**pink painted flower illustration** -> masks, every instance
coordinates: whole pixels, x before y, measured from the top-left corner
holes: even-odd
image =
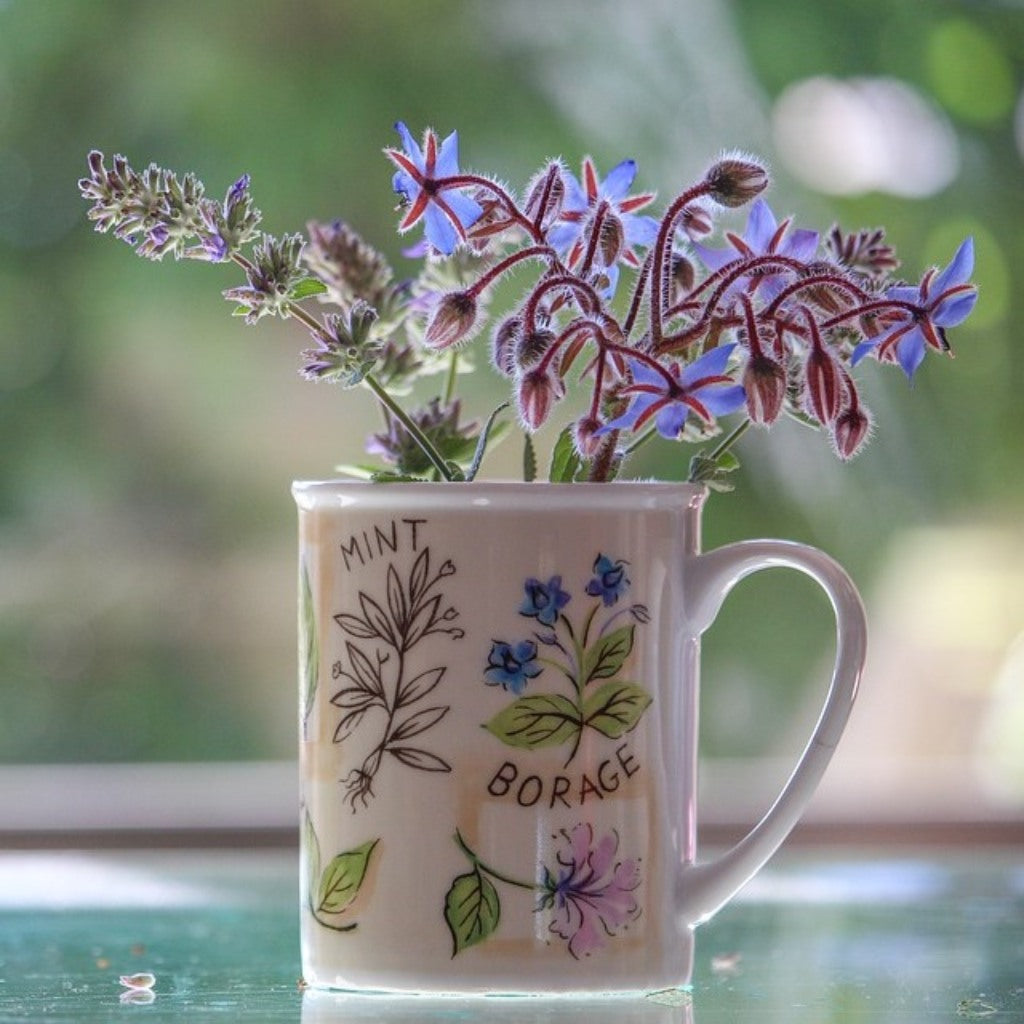
[[[639,860],[631,858],[617,859],[619,836],[614,830],[595,841],[592,825],[584,823],[562,833],[566,843],[556,856],[558,867],[556,874],[545,868],[540,908],[550,910],[553,915],[550,931],[567,941],[570,954],[576,958],[585,957],[604,946],[606,937],[614,936],[640,915],[640,909],[635,893],[641,883]]]

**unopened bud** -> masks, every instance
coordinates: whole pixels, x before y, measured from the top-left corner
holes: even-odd
[[[492,363],[497,370],[506,377],[511,377],[515,375],[517,368],[516,354],[519,346],[522,328],[522,319],[517,316],[510,316],[500,322],[492,333],[491,355]]]
[[[822,345],[814,345],[805,362],[805,400],[808,412],[823,425],[831,424],[837,417],[843,392],[839,369],[832,355]]]
[[[692,261],[684,255],[674,254],[671,261],[671,282],[674,287],[677,299],[689,294],[693,288],[696,281],[696,270]]]
[[[851,405],[838,415],[832,427],[831,434],[834,447],[838,456],[845,461],[850,459],[859,452],[868,439],[872,424],[870,412],[858,402]]]
[[[546,421],[556,398],[556,384],[548,370],[531,369],[520,377],[516,390],[517,404],[520,417],[528,430],[535,431]]]
[[[705,181],[709,189],[708,195],[723,206],[730,207],[738,207],[747,203],[764,191],[769,182],[767,170],[761,163],[745,157],[730,156],[722,159],[708,171]]]
[[[475,296],[469,291],[447,293],[440,301],[426,330],[424,340],[427,346],[436,350],[446,349],[467,336],[475,324],[478,306]]]
[[[534,223],[542,227],[552,222],[560,214],[565,194],[565,186],[562,174],[562,165],[558,162],[552,162],[547,168],[536,176],[527,188],[527,196],[524,206],[525,215]]]
[[[713,220],[710,211],[696,203],[691,203],[685,207],[681,213],[678,223],[679,228],[691,239],[695,241],[710,234],[713,228]]]
[[[537,364],[550,348],[556,337],[550,329],[544,328],[537,328],[527,334],[519,335],[515,358],[516,368],[527,369]]]
[[[625,233],[621,220],[609,211],[601,221],[597,249],[600,264],[605,267],[612,267],[617,263],[623,252],[625,245]]]
[[[762,353],[750,355],[744,371],[742,383],[745,391],[747,412],[752,422],[766,426],[774,423],[781,413],[786,393],[787,382],[785,369],[780,363]]]
[[[584,416],[577,421],[574,430],[574,438],[577,451],[582,458],[589,459],[596,456],[605,438],[597,433],[603,425],[593,416]]]

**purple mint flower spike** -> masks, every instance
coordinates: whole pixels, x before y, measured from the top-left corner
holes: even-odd
[[[438,147],[436,134],[430,128],[425,132],[423,148],[418,145],[403,121],[394,125],[402,141],[403,149],[386,148],[385,153],[398,168],[393,178],[394,191],[402,197],[407,209],[398,229],[405,233],[423,218],[426,238],[433,247],[445,255],[451,254],[467,231],[482,216],[483,208],[457,187],[444,184],[444,179],[458,177],[458,137],[453,130]]]
[[[977,300],[977,288],[969,281],[974,267],[973,239],[969,237],[958,248],[949,264],[941,272],[933,269],[926,273],[919,286],[895,286],[887,290],[885,298],[904,306],[897,321],[855,348],[852,358],[854,365],[872,351],[880,361],[896,361],[910,380],[925,357],[927,346],[942,352],[951,351],[944,329],[958,326],[970,315]]]
[[[570,954],[577,959],[587,956],[605,945],[607,937],[615,935],[640,915],[640,908],[635,894],[641,883],[639,861],[631,858],[616,860],[620,840],[614,830],[596,841],[591,824],[579,824],[569,832],[562,832],[566,845],[556,856],[558,867],[556,873],[545,869],[544,892],[541,897],[541,908],[552,910],[553,918],[548,930],[567,941]]]
[[[730,356],[737,345],[730,344],[716,347],[680,371],[677,366],[666,367],[663,372],[638,359],[630,359],[634,382],[621,389],[623,394],[635,396],[629,407],[621,416],[605,425],[598,433],[606,433],[613,430],[640,430],[653,416],[659,434],[668,439],[676,439],[684,427],[688,414],[692,410],[708,423],[717,416],[726,415],[739,409],[745,403],[745,390],[724,373]]]

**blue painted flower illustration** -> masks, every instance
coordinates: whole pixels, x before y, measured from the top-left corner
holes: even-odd
[[[554,626],[562,609],[571,599],[570,594],[561,589],[561,575],[551,577],[546,584],[535,578],[530,578],[525,581],[525,597],[519,612],[524,616],[537,618],[540,623],[547,626]]]
[[[502,641],[494,641],[488,658],[488,666],[484,674],[487,685],[498,686],[517,695],[521,694],[529,681],[541,673],[541,668],[537,661],[537,645],[532,641],[526,640],[512,644]]]
[[[484,724],[486,728],[506,745],[529,750],[555,746],[568,747],[567,765],[575,759],[584,735],[591,731],[616,740],[636,727],[653,698],[628,666],[634,647],[636,629],[651,620],[645,604],[621,600],[631,586],[626,559],[617,559],[599,552],[593,561],[590,579],[581,588],[588,596],[571,616],[564,611],[573,596],[562,588],[563,575],[552,575],[546,582],[531,576],[524,580],[525,597],[519,608],[520,615],[539,624],[528,640],[493,640],[484,674],[485,683],[512,693],[515,698]],[[528,684],[548,668],[554,670],[543,681],[531,686],[529,695],[523,695]]]
[[[630,582],[625,570],[626,562],[622,560],[614,560],[601,553],[594,562],[593,571],[594,575],[587,585],[586,592],[591,596],[600,596],[605,607],[611,607],[628,589]]]

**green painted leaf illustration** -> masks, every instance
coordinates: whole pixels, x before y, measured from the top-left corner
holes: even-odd
[[[540,694],[520,698],[506,707],[485,724],[485,728],[509,746],[527,749],[561,745],[575,739],[582,725],[578,708],[566,697],[556,694]]]
[[[303,719],[304,723],[309,719],[314,705],[319,682],[319,647],[316,626],[313,596],[307,568],[303,562],[301,572],[300,619],[303,643],[302,642]]]
[[[597,679],[613,679],[620,671],[633,648],[635,626],[630,624],[614,630],[599,638],[584,654],[582,675],[585,684]]]
[[[371,856],[379,840],[373,839],[352,850],[337,855],[328,863],[320,879],[317,901],[317,910],[322,913],[339,914],[345,911],[354,901],[365,878]]]
[[[446,896],[444,915],[453,939],[453,955],[488,938],[498,927],[501,912],[499,895],[494,885],[478,870],[455,878]]]
[[[618,738],[635,727],[652,700],[651,696],[640,686],[634,683],[618,681],[604,684],[588,696],[584,704],[584,720],[586,725],[595,729],[610,738]]]
[[[305,865],[305,883],[307,887],[307,898],[312,904],[312,892],[319,882],[321,857],[318,838],[309,812],[306,810],[304,814],[303,829],[303,842]]]

